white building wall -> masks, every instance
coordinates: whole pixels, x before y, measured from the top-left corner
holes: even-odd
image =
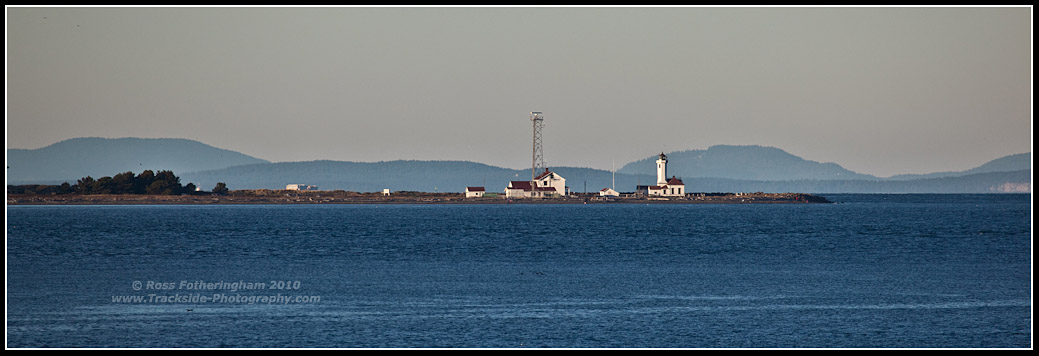
[[[555,173],[554,173],[541,179],[537,181],[538,187],[550,187],[555,188],[557,194],[561,196],[566,196],[566,185],[565,183],[566,179],[562,177]]]
[[[529,197],[522,189],[518,189],[506,188],[504,192],[507,199],[508,198],[522,198]]]
[[[661,189],[652,189],[652,188],[648,190],[648,195],[655,196],[684,196],[685,192],[684,185],[672,185],[670,186],[665,186]]]
[[[657,159],[657,175],[658,177],[656,185],[661,186],[667,184],[667,180],[666,167],[667,162],[666,159]]]

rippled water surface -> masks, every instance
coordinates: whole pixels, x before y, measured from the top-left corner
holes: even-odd
[[[1031,228],[1029,195],[827,195],[839,204],[746,205],[333,205],[175,206],[8,206],[7,211],[7,347],[510,347],[656,347],[677,348],[726,347],[1031,347]]]

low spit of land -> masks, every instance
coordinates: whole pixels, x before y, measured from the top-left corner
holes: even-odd
[[[462,193],[394,192],[388,195],[380,193],[362,193],[338,190],[332,191],[236,190],[223,194],[196,193],[192,194],[170,195],[107,194],[95,195],[63,194],[7,194],[7,205],[137,205],[160,204],[624,204],[629,203],[652,204],[736,204],[819,203],[832,203],[824,197],[800,193],[694,193],[681,197],[649,197],[626,194],[619,197],[604,198],[592,193],[544,199],[507,199],[500,195],[492,197],[468,198]]]

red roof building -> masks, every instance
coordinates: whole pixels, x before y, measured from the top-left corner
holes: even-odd
[[[485,193],[485,188],[483,187],[466,187],[465,194],[466,198],[475,197],[483,197]]]
[[[642,193],[651,196],[685,196],[685,185],[681,180],[674,176],[667,180],[667,184],[648,186],[638,186],[637,189]]]
[[[546,197],[554,195],[564,196],[566,193],[565,179],[557,174],[546,169],[544,172],[537,176],[532,185],[532,181],[510,181],[509,186],[505,188],[505,193],[507,198],[517,198]]]

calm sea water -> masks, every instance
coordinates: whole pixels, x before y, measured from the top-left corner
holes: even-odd
[[[401,348],[417,347],[564,348],[789,348],[799,347],[882,348],[1031,348],[1031,197],[1027,195],[826,195],[838,204],[772,205],[394,205],[120,206],[7,206],[7,347],[294,347]]]

